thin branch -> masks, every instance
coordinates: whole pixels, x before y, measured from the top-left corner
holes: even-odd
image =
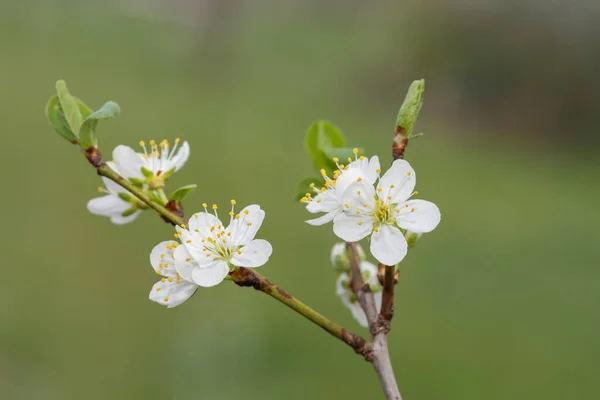
[[[328,332],[348,345],[367,360],[371,360],[373,349],[373,345],[360,336],[348,331],[292,296],[256,272],[246,268],[241,267],[230,273],[231,279],[239,286],[251,286],[281,302]],[[166,221],[179,226],[186,224],[186,220],[161,205],[156,203],[142,190],[131,183],[102,162],[93,163],[97,170],[98,174],[113,181],[126,189],[158,213]]]
[[[360,259],[357,247],[357,243],[346,243],[346,247],[350,251],[351,257],[351,287],[361,307],[364,311],[370,328],[371,336],[374,337],[376,333],[373,328],[377,319],[377,309],[374,297],[369,285],[364,282],[360,269]]]
[[[385,266],[385,273],[383,286],[382,301],[380,315],[380,324],[383,325],[386,332],[390,330],[390,322],[393,317],[394,313],[394,290],[396,282],[396,276],[395,266]]]

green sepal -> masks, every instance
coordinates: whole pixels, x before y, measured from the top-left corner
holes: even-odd
[[[142,174],[146,177],[151,177],[155,174],[154,173],[143,166],[142,165],[141,170]]]
[[[127,202],[131,202],[132,198],[133,197],[129,194],[124,192],[119,192],[118,195],[118,197]]]
[[[132,207],[121,214],[122,217],[125,217],[133,215],[134,213],[138,211],[138,208]]]
[[[158,204],[164,205],[166,203],[162,200],[161,200],[159,196],[152,191],[149,191],[147,192],[149,196],[152,200],[153,201]]]
[[[177,189],[170,195],[169,200],[175,200],[173,201],[179,202],[183,201],[193,190],[197,188],[197,184],[192,184],[184,186],[183,186]]]
[[[313,123],[308,129],[306,133],[305,145],[306,149],[311,155],[320,150],[332,148],[344,147],[344,136],[340,129],[331,123],[330,122],[321,120]]]
[[[139,188],[143,188],[144,184],[145,184],[144,180],[138,178],[132,177],[127,179],[135,186]]]
[[[120,115],[120,108],[116,102],[108,101],[98,110],[89,115],[82,124],[79,133],[80,142],[83,148],[86,149],[92,146],[96,146],[97,144],[96,128],[100,120],[113,119]]]
[[[323,179],[322,178],[318,178],[314,177],[316,178],[305,178],[301,180],[298,184],[297,190],[297,194],[296,199],[298,200],[302,199],[305,195],[307,193],[311,193],[311,194],[315,191],[309,186],[314,183],[317,186],[322,186]]]
[[[417,117],[423,103],[424,87],[424,79],[416,80],[411,83],[404,101],[398,113],[396,121],[396,125],[403,128],[405,136],[409,136],[413,125]]]
[[[160,176],[163,180],[165,182],[169,179],[171,175],[175,172],[176,168],[175,167],[161,174]]]
[[[60,80],[56,82],[56,87],[57,95],[63,115],[67,124],[72,132],[77,133],[82,125],[83,119],[80,108],[76,99],[70,94],[64,80]]]
[[[46,106],[46,115],[51,125],[54,127],[55,131],[68,141],[75,144],[78,142],[77,136],[71,130],[61,110],[59,101],[58,96],[52,96],[49,100]]]

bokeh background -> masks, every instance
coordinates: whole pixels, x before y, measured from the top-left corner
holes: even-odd
[[[187,212],[197,211],[202,203],[258,203],[268,212],[260,236],[271,241],[276,251],[261,272],[307,303],[352,330],[367,336],[334,294],[335,275],[327,258],[335,239],[330,227],[318,229],[302,222],[309,216],[295,200],[296,181],[314,173],[302,146],[305,129],[316,119],[327,118],[343,129],[348,141],[389,162],[393,122],[411,80],[426,78],[425,104],[415,129],[426,136],[410,143],[406,155],[418,172],[420,197],[437,202],[444,218],[436,231],[425,236],[402,263],[390,348],[401,390],[406,399],[580,399],[597,397],[600,350],[600,292],[598,118],[600,79],[600,7],[597,1],[341,1],[144,0],[0,1],[0,130],[2,137],[2,273],[0,305],[0,397],[8,399],[353,399],[382,397],[374,372],[347,347],[261,293],[227,284],[203,291],[179,308],[167,310],[146,299],[156,277],[147,260],[153,245],[172,236],[172,228],[148,212],[131,225],[117,227],[85,210],[86,201],[95,196],[100,180],[80,154],[50,129],[43,112],[57,79],[66,79],[72,92],[94,108],[111,99],[123,107],[120,119],[100,124],[101,150],[108,156],[116,144],[136,145],[139,140],[184,138],[191,143],[192,159],[172,180],[171,188],[194,182],[200,186],[186,201]]]

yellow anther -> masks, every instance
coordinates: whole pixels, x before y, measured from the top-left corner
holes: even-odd
[[[357,182],[361,182],[362,180],[361,176],[360,178],[359,176],[357,179]]]
[[[185,229],[186,227],[186,225],[185,224],[181,224],[181,228]]]
[[[378,192],[382,192],[382,188],[380,186],[377,190]]]
[[[231,231],[227,232],[227,236],[231,236],[231,232],[229,232]]]
[[[174,236],[176,239],[180,237],[179,236],[176,232],[174,235]]]
[[[211,233],[212,232],[217,228],[215,226],[211,226],[210,229]]]
[[[217,208],[218,208],[216,204],[213,204],[212,207],[213,210],[217,210]]]
[[[159,287],[155,289],[157,290],[156,291],[158,292],[162,290],[163,289]]]
[[[188,244],[193,242],[191,241],[193,240],[188,239],[187,241],[186,239],[186,243],[188,243]]]
[[[352,158],[348,157],[347,159],[349,164],[350,163],[352,162]]]
[[[348,204],[344,204],[345,207],[348,208],[349,208],[349,205]]]
[[[411,176],[412,172],[410,171],[408,171],[407,174],[409,176]]]
[[[241,250],[237,250],[237,254],[240,255],[242,254]]]
[[[166,280],[163,276],[163,278],[161,278],[161,282],[164,283],[166,282]]]
[[[363,161],[365,157],[364,156],[360,156],[359,158],[362,162]]]
[[[389,200],[392,200],[392,197],[391,196],[387,196],[388,201]]]
[[[232,211],[231,210],[228,214],[233,217],[234,216],[234,212]]]
[[[360,195],[361,193],[361,192],[359,189],[357,192],[357,195]]]
[[[168,277],[168,281],[171,282],[173,282],[173,278],[172,277]]]
[[[160,254],[160,257],[161,259],[165,257],[165,254]]]
[[[379,228],[375,227],[374,230],[374,232],[379,232]]]
[[[252,224],[252,223],[250,220],[247,224],[247,226],[251,226]]]
[[[155,146],[156,144],[157,143],[153,140],[150,140],[149,144],[152,146]]]
[[[405,207],[408,208],[408,204],[405,204]]]
[[[179,143],[180,142],[180,138],[176,138],[175,141],[175,143]]]
[[[311,194],[310,193],[306,193],[305,196],[305,197],[310,198],[311,198]]]
[[[363,204],[363,207],[366,208],[367,208],[367,204]]]
[[[203,208],[207,208],[207,203],[202,203]]]
[[[169,298],[167,297],[166,296],[163,300],[165,301],[163,302],[168,302]]]
[[[232,205],[236,205],[236,203],[237,205],[236,200],[231,199],[233,200],[230,201]]]
[[[193,215],[195,218],[198,218],[199,215],[197,213]]]
[[[247,214],[245,215],[249,214],[249,210],[245,209],[244,212],[244,214]]]
[[[199,229],[197,228],[193,230],[196,232],[199,232]]]
[[[393,184],[391,184],[390,187],[392,189],[396,186]]]
[[[326,173],[325,169],[321,169],[320,172],[323,177],[327,176],[326,175]]]
[[[241,218],[240,217],[240,214],[238,214],[234,217],[237,219]]]
[[[188,257],[184,260],[187,262],[188,262],[192,259],[189,257]]]
[[[317,203],[321,203],[322,201],[322,199],[320,199],[316,200]]]
[[[363,224],[363,221],[359,221],[358,224],[360,226],[364,225]]]
[[[104,188],[100,186],[98,188],[97,186],[97,190],[100,194],[101,193],[104,191]]]
[[[211,255],[209,252],[207,255],[206,253],[206,257],[210,257]]]
[[[304,197],[300,199],[301,204],[302,203],[304,203],[308,200]],[[239,217],[239,214],[238,215]],[[237,216],[236,217],[237,219]]]
[[[353,151],[354,154],[358,154],[359,151],[358,148],[354,148]]]
[[[314,188],[315,184],[313,183],[312,182],[309,186],[310,188]]]
[[[336,164],[339,160],[339,158],[337,157],[333,157],[333,160]]]
[[[144,147],[145,146],[145,142],[144,141],[140,141],[139,144],[140,146]]]
[[[340,167],[340,169],[344,169],[345,166],[342,164],[338,167]]]
[[[394,223],[396,223],[397,222],[395,218],[394,217],[391,221]]]
[[[414,212],[416,210],[413,208],[412,207],[410,212]]]
[[[414,191],[413,194],[414,195],[418,195],[419,192],[418,191]]]
[[[376,170],[376,174],[377,172],[379,174],[381,171],[380,167],[379,169],[378,167]]]
[[[358,210],[356,210],[356,214],[360,214],[360,211]]]
[[[160,275],[161,275],[161,271],[159,270],[157,270],[156,273]]]

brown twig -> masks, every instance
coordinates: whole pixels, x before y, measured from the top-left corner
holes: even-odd
[[[360,269],[360,259],[357,247],[357,243],[347,243],[346,246],[350,252],[351,258],[351,287],[362,309],[364,310],[370,329],[371,336],[374,337],[376,333],[373,328],[377,319],[377,309],[374,297],[369,285],[364,282]]]

